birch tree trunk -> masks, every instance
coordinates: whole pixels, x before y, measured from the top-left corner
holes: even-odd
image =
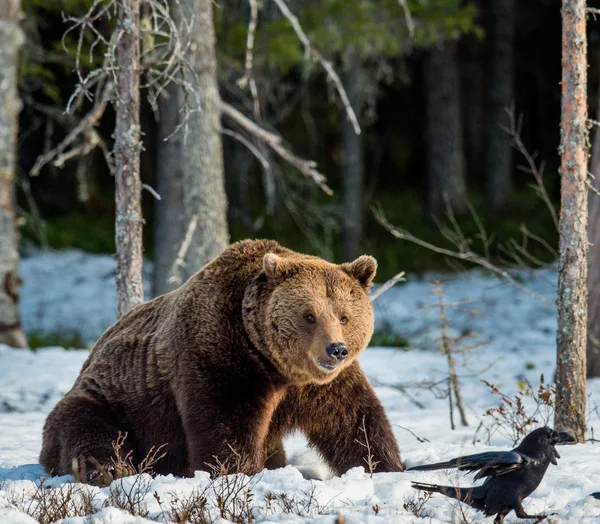
[[[170,146],[163,142],[158,146],[178,150],[177,161],[182,172],[175,177],[160,163],[158,175],[159,179],[167,177],[158,187],[173,183],[177,186],[161,194],[162,200],[156,204],[160,216],[169,216],[172,221],[171,230],[176,236],[160,239],[156,236],[166,232],[155,229],[155,246],[163,246],[160,250],[155,249],[158,266],[171,268],[190,224],[197,223],[179,273],[179,279],[174,282],[167,282],[168,275],[155,273],[155,295],[172,289],[195,273],[204,265],[221,252],[230,243],[227,219],[227,200],[225,190],[220,117],[220,98],[217,81],[217,70],[212,0],[179,0],[172,3],[172,12],[175,20],[182,33],[189,24],[189,33],[185,32],[183,37],[188,41],[186,78],[197,92],[199,108],[195,106],[190,109],[199,109],[184,123],[177,145]],[[172,110],[180,114],[184,104],[197,103],[177,86],[178,98],[173,97],[173,104],[178,103]],[[181,183],[181,195],[176,187]],[[166,248],[168,243],[175,247]],[[175,221],[181,221],[176,227]],[[185,24],[178,22],[185,19]]]
[[[121,316],[143,301],[142,260],[142,232],[140,158],[141,147],[140,132],[140,0],[121,0],[117,30],[121,33],[117,50],[116,121],[114,153],[116,171],[115,175],[116,215],[115,229],[117,272],[116,276],[117,292],[117,314]]]
[[[563,39],[562,44],[562,104],[561,127],[561,209],[560,214],[558,314],[557,355],[557,403],[555,421],[557,429],[572,433],[582,443],[585,437],[586,391],[587,293],[587,260],[588,250],[587,224],[588,220],[587,201],[587,102],[586,98],[587,80],[586,0],[562,0]]]
[[[426,126],[428,191],[427,206],[427,214],[431,216],[443,216],[449,207],[460,214],[466,210],[466,186],[464,170],[464,158],[460,109],[459,79],[457,59],[457,41],[448,40],[427,52],[424,61],[424,74],[426,93]]]
[[[514,43],[516,0],[490,0],[487,42],[486,109],[485,146],[485,196],[489,212],[494,213],[505,211],[509,202],[512,184],[512,150],[509,134],[505,131],[509,126],[509,116],[505,110],[512,104],[514,95]]]
[[[21,329],[18,308],[18,288],[20,281],[18,274],[18,238],[15,221],[15,191],[16,145],[20,104],[17,89],[18,56],[20,48],[24,41],[24,37],[18,22],[20,14],[20,0],[0,0],[0,246],[0,320],[0,342],[15,347],[27,347],[27,342]]]

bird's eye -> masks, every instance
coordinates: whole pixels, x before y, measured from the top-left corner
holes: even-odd
[[[305,317],[305,319],[308,323],[313,324],[316,322],[315,316],[311,314],[307,314]]]
[[[344,325],[347,324],[348,320],[349,319],[345,316],[342,316],[340,319],[340,323]]]

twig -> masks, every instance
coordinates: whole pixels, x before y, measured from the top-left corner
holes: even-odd
[[[398,0],[399,5],[403,8],[404,13],[406,21],[406,24],[408,28],[410,37],[412,38],[414,36],[415,28],[413,19],[408,6],[406,0]]]
[[[149,184],[143,183],[142,184],[142,188],[146,189],[147,191],[151,193],[151,194],[155,199],[159,201],[161,200],[161,196],[157,193],[155,189],[150,186]]]
[[[327,178],[316,169],[316,162],[300,158],[282,145],[282,138],[278,135],[270,132],[259,126],[232,106],[224,102],[221,102],[221,112],[232,119],[244,129],[254,136],[262,141],[272,149],[282,158],[295,167],[305,176],[312,179],[327,195],[332,195],[333,192],[326,183]]]
[[[352,108],[346,92],[338,75],[329,61],[325,60],[321,53],[317,49],[313,47],[309,39],[299,23],[298,19],[290,10],[284,0],[274,0],[274,1],[284,16],[288,19],[301,42],[305,48],[306,55],[311,56],[322,65],[333,82],[345,108],[347,116],[353,126],[354,130],[357,135],[361,133],[360,127],[355,113]]]
[[[370,298],[372,302],[378,298],[384,293],[390,289],[396,284],[407,280],[404,278],[405,272],[403,271],[397,274],[393,277],[380,286],[374,291],[370,294]]]
[[[367,456],[363,458],[367,465],[370,476],[372,478],[376,468],[379,463],[378,461],[374,461],[374,457],[370,447],[370,445],[366,428],[365,416],[363,416],[361,425],[359,429],[364,435],[364,442],[363,442],[357,438],[355,441],[360,445],[366,449]]]
[[[420,437],[411,430],[409,428],[402,426],[398,424],[395,424],[393,425],[411,433],[420,443],[430,442],[430,440],[424,437]]]
[[[185,265],[184,260],[188,251],[195,231],[197,227],[200,216],[196,213],[190,222],[183,241],[177,254],[175,261],[174,261],[170,271],[171,275],[167,281],[170,283],[174,283],[177,285],[181,284],[180,268]]]
[[[264,170],[266,171],[270,170],[270,165],[268,161],[262,153],[245,137],[241,134],[236,132],[229,129],[222,129],[221,133],[230,136],[244,145],[259,161],[263,167]]]
[[[399,239],[408,241],[442,255],[479,265],[493,274],[503,279],[537,299],[547,304],[555,305],[555,302],[551,301],[545,297],[533,291],[513,278],[508,271],[495,265],[488,260],[469,249],[465,250],[463,246],[459,246],[459,251],[454,251],[440,247],[418,238],[409,232],[393,226],[386,219],[381,209],[373,208],[373,212],[377,221],[395,237]]]
[[[448,363],[449,377],[449,385],[448,392],[451,427],[454,431],[455,427],[453,412],[453,401],[452,392],[454,394],[461,419],[461,423],[464,427],[469,425],[467,420],[457,375],[453,353],[453,348],[454,342],[448,336],[448,326],[446,314],[446,304],[444,300],[443,288],[440,282],[436,282],[434,292],[438,295],[439,299],[440,316],[442,332],[441,345],[442,352],[446,355]]]
[[[506,109],[509,119],[509,127],[504,129],[510,136],[514,146],[524,157],[528,167],[520,167],[522,171],[532,174],[536,181],[538,193],[546,205],[551,215],[552,219],[557,231],[559,228],[559,223],[557,214],[543,182],[543,176],[544,166],[543,164],[538,168],[534,158],[529,152],[522,141],[520,133],[522,124],[522,117],[515,118],[515,113],[514,106]]]
[[[113,94],[113,83],[107,83],[101,96],[92,109],[80,122],[56,147],[39,157],[30,171],[30,176],[37,176],[45,165],[56,159],[60,166],[67,159],[84,152],[90,152],[85,147],[81,146],[78,152],[75,148],[70,155],[63,156],[66,149],[80,136],[85,135],[87,131],[95,126],[104,113],[107,105]],[[93,146],[100,145],[97,141]]]

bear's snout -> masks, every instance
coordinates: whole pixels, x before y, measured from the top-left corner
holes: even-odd
[[[342,361],[346,359],[349,353],[348,347],[343,343],[338,342],[329,344],[326,348],[326,352],[329,357],[337,361]]]

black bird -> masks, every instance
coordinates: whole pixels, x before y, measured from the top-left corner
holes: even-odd
[[[413,467],[408,469],[421,471],[454,468],[463,471],[478,471],[474,479],[489,478],[480,486],[462,488],[415,482],[411,483],[414,488],[431,492],[437,492],[465,503],[476,509],[484,512],[487,516],[496,515],[494,524],[500,524],[510,511],[514,510],[518,518],[545,518],[544,515],[534,516],[528,515],[522,507],[522,501],[530,495],[539,485],[550,463],[557,465],[557,460],[560,456],[555,448],[556,444],[574,443],[576,438],[565,432],[556,432],[546,426],[530,432],[517,447],[508,452],[486,452],[460,457],[444,462]]]

